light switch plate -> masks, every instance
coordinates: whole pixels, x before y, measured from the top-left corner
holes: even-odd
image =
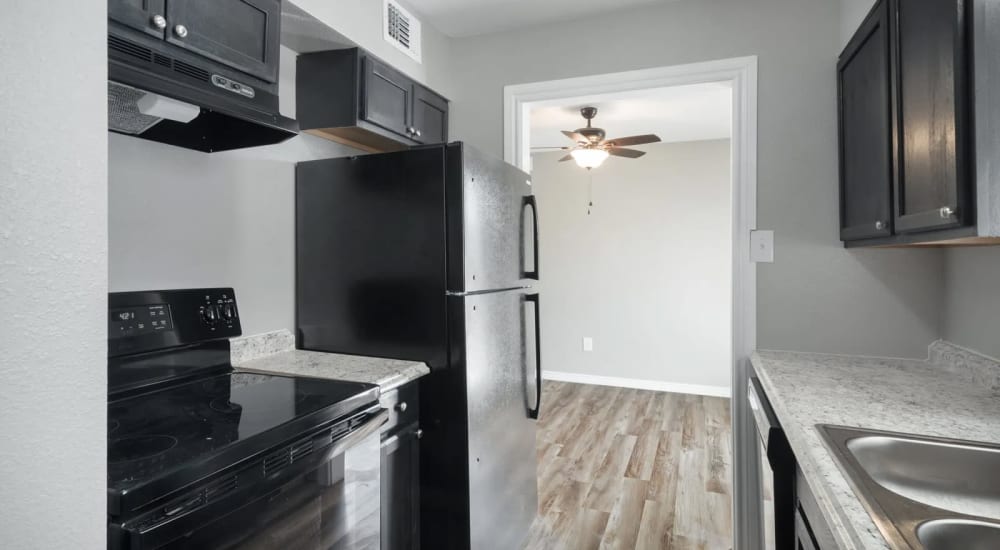
[[[593,351],[593,338],[589,337],[584,337],[582,343],[583,351],[588,352]]]
[[[750,258],[752,262],[765,263],[773,263],[774,259],[774,232],[771,230],[752,230],[750,234]]]

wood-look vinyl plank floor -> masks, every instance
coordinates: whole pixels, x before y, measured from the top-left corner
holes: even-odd
[[[726,550],[732,547],[731,489],[732,477],[731,425],[728,399],[548,381],[543,388],[543,409],[538,424],[539,511],[526,540],[525,550],[694,549]]]

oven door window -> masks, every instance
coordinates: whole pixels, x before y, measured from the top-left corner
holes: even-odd
[[[333,456],[314,470],[253,501],[173,542],[162,548],[212,548],[242,550],[325,550],[329,549],[378,550],[380,546],[380,443],[377,431],[340,454]]]

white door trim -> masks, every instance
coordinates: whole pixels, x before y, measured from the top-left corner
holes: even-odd
[[[730,81],[733,89],[732,161],[733,246],[732,387],[734,523],[734,549],[739,550],[755,550],[763,545],[759,512],[759,458],[752,420],[747,413],[745,389],[750,370],[749,358],[756,345],[756,265],[750,261],[750,232],[756,228],[757,150],[757,57],[750,56],[698,63],[505,86],[504,91],[504,158],[508,162],[530,172],[530,108],[532,103],[556,99],[711,82]]]

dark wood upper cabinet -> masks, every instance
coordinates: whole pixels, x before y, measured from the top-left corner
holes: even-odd
[[[108,0],[108,10],[109,18],[115,22],[158,38],[163,38],[167,22],[165,17],[164,0]],[[158,15],[162,20],[158,19]]]
[[[894,98],[896,102],[897,174],[895,181],[895,226],[898,233],[912,232],[965,225],[974,221],[969,203],[972,174],[969,163],[969,133],[967,109],[969,94],[966,45],[967,33],[966,0],[893,0],[895,8],[893,22]]]
[[[448,116],[448,101],[439,95],[428,89],[419,86],[414,92],[413,103],[413,119],[414,139],[420,143],[439,143],[447,141]]]
[[[410,138],[414,83],[401,73],[370,56],[365,56],[362,61],[363,65],[363,87],[361,95],[361,118],[397,134],[404,138]]]
[[[360,149],[375,152],[394,151],[416,145],[447,142],[448,101],[364,50],[353,48],[298,55],[296,99],[298,123],[303,131]]]
[[[892,146],[889,59],[890,54],[888,8],[885,1],[880,1],[864,22],[858,32],[848,45],[838,62],[839,140],[841,195],[841,239],[846,241],[891,235]]]
[[[168,0],[166,16],[167,22],[166,39],[173,44],[268,82],[276,82],[278,78],[281,6],[281,0]]]
[[[996,109],[996,84],[1000,79],[1000,3],[963,0],[879,0],[838,59],[841,238],[847,246],[1000,244],[1000,183],[995,166],[1000,165],[1000,109]]]

